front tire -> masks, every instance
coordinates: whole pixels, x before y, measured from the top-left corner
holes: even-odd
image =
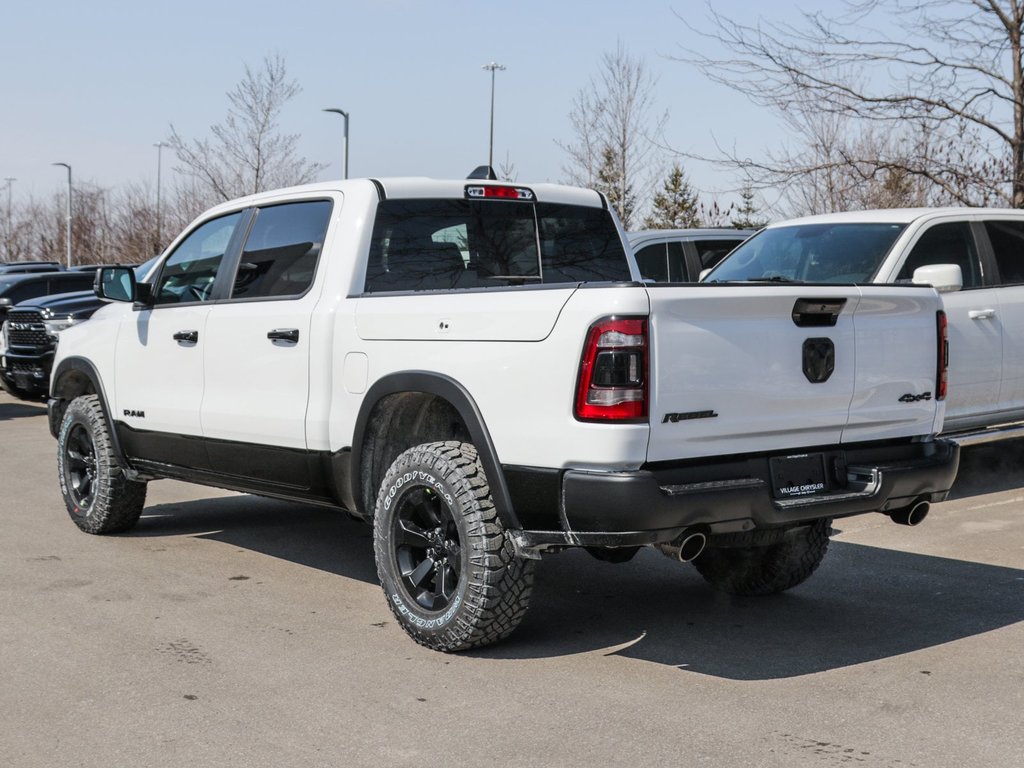
[[[516,556],[510,535],[499,520],[476,448],[470,444],[451,441],[418,445],[402,453],[391,466],[382,483],[375,508],[374,539],[378,575],[390,609],[404,630],[417,642],[432,649],[448,652],[484,646],[506,638],[524,618],[532,590],[534,562]]]
[[[74,399],[66,409],[58,438],[58,471],[61,490],[69,516],[82,531],[94,534],[123,533],[133,527],[140,517],[145,502],[147,483],[127,480],[118,463],[106,418],[97,395],[85,395]]]
[[[788,531],[781,541],[767,546],[708,548],[692,562],[698,571],[716,589],[730,594],[744,596],[759,596],[779,593],[799,585],[811,576],[821,563],[827,551],[832,519],[819,519],[808,525]]]

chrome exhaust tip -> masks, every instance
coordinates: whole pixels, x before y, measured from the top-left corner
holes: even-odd
[[[897,524],[909,526],[915,526],[921,523],[927,515],[930,509],[930,505],[928,501],[920,500],[909,506],[889,513],[890,518]]]
[[[689,532],[683,534],[671,542],[662,543],[657,546],[665,555],[682,563],[687,563],[697,558],[705,549],[707,542],[707,536],[700,532]]]

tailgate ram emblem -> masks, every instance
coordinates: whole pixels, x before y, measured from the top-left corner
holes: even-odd
[[[835,365],[835,349],[832,340],[828,338],[809,338],[803,342],[803,373],[810,383],[822,383],[828,380],[834,371]]]

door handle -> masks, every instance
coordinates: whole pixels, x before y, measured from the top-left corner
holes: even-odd
[[[188,344],[196,344],[198,341],[198,331],[179,331],[173,334],[173,339],[179,343]]]
[[[984,309],[982,310],[970,310],[968,313],[969,318],[973,320],[992,319],[995,315],[997,310],[991,309]]]
[[[299,341],[299,329],[275,329],[267,332],[267,338],[273,341],[280,341],[295,344]]]

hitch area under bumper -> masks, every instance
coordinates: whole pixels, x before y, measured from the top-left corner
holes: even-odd
[[[658,463],[630,472],[567,470],[560,473],[557,500],[551,500],[551,509],[557,508],[558,521],[547,530],[531,528],[512,532],[519,555],[536,558],[542,552],[574,547],[617,548],[669,543],[695,530],[707,535],[709,546],[729,546],[736,541],[771,543],[771,537],[815,519],[843,517],[870,512],[888,513],[921,503],[944,501],[955,478],[959,460],[959,446],[947,439],[933,441],[851,445],[838,449],[810,449],[796,456],[781,454],[717,458],[698,462]],[[779,486],[777,460],[808,457],[820,457],[825,479],[813,493],[787,495],[793,488]]]

